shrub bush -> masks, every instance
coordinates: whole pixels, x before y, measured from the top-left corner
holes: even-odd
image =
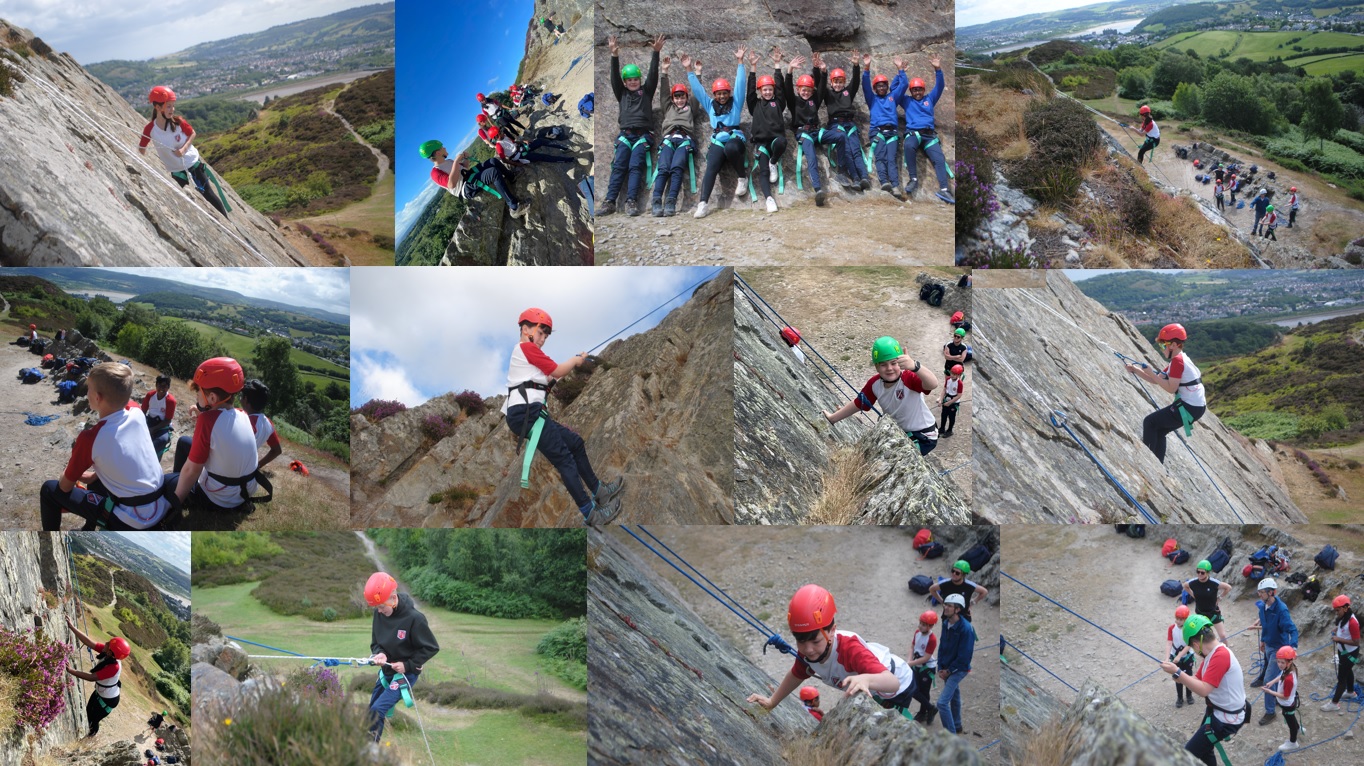
[[[536,646],[536,653],[553,658],[571,660],[585,663],[587,659],[587,646],[585,618],[576,618],[562,623],[547,633]]]
[[[1139,188],[1123,187],[1118,198],[1118,208],[1121,219],[1126,229],[1133,234],[1141,236],[1149,234],[1156,214],[1155,208],[1149,195]]]
[[[0,677],[6,677],[17,682],[14,695],[0,702],[0,706],[9,709],[12,725],[41,734],[65,709],[65,691],[73,684],[65,672],[66,664],[72,652],[71,646],[30,630],[19,632],[0,625]]]
[[[1061,164],[1033,154],[1015,164],[1010,176],[1014,184],[1045,204],[1060,205],[1072,199],[1078,190],[1083,179],[1079,167]]]
[[[421,430],[426,437],[438,442],[454,434],[455,426],[454,420],[438,414],[432,414],[424,418],[420,426]]]
[[[993,190],[995,176],[994,163],[990,152],[974,129],[965,126],[959,128],[957,139],[955,169],[957,178],[955,224],[957,238],[966,237],[998,211],[1000,207]]]
[[[1092,116],[1082,105],[1068,99],[1055,99],[1032,102],[1024,113],[1024,131],[1033,148],[1032,154],[1054,163],[1077,167],[1089,162],[1102,145],[1101,136]]]
[[[326,667],[311,667],[297,670],[287,677],[285,683],[286,687],[323,700],[336,699],[340,698],[343,692],[340,680],[336,672]]]
[[[465,390],[454,396],[455,403],[467,414],[471,417],[475,417],[484,413],[487,409],[487,405],[482,396],[476,392],[469,390]]]
[[[367,749],[368,714],[365,707],[350,703],[342,694],[332,698],[301,696],[287,687],[263,691],[254,704],[238,708],[229,720],[215,715],[202,745],[206,762],[229,763],[235,766],[274,766],[279,763],[299,763],[301,753],[305,753],[307,762],[340,766],[368,766],[375,762]],[[195,754],[199,755],[201,743],[195,742]]]
[[[351,413],[363,415],[372,422],[379,422],[386,418],[406,410],[407,406],[400,401],[372,399],[351,412]]]
[[[473,584],[456,580],[432,569],[414,568],[407,573],[412,594],[417,598],[456,611],[472,614],[509,619],[544,618],[555,616],[555,610],[544,602],[525,595],[489,588],[482,588]]]

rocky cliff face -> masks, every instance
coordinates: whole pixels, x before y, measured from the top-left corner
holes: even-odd
[[[554,126],[568,127],[571,136],[559,142],[570,145],[577,163],[533,163],[522,167],[508,185],[515,197],[532,205],[526,218],[512,219],[505,202],[485,194],[473,201],[457,229],[442,260],[443,265],[593,265],[593,225],[588,203],[576,186],[591,173],[593,133],[592,121],[577,114],[577,101],[593,89],[590,48],[594,15],[589,0],[545,0],[537,3],[526,36],[526,48],[519,81],[562,96],[554,108],[546,108],[537,96],[530,110],[517,119],[527,127],[527,138],[534,137],[538,130]],[[566,31],[557,44],[539,23],[540,18],[551,12]]]
[[[661,34],[668,38],[663,54],[675,57],[669,72],[673,82],[685,82],[685,72],[676,58],[679,51],[703,60],[702,82],[708,85],[715,78],[733,79],[736,67],[735,50],[741,46],[759,53],[758,76],[772,73],[769,51],[780,47],[788,62],[797,55],[807,58],[801,71],[809,71],[812,52],[822,52],[830,69],[841,66],[851,78],[851,54],[854,49],[873,54],[873,71],[894,77],[893,55],[906,55],[906,73],[932,82],[933,71],[928,59],[937,54],[947,63],[953,55],[954,4],[940,0],[913,3],[908,0],[797,0],[779,3],[738,3],[710,0],[664,4],[649,4],[619,0],[605,0],[597,5],[596,41],[597,121],[603,128],[596,138],[597,155],[604,160],[597,168],[598,197],[604,198],[618,129],[618,106],[609,86],[610,55],[605,46],[610,34],[620,39],[622,63],[637,62],[647,74],[652,38]],[[951,162],[955,119],[953,67],[945,65],[946,91],[935,112],[945,154]],[[780,202],[798,197],[814,199],[807,182],[804,192],[796,190],[794,137],[788,133],[788,150],[782,161],[787,184],[785,194],[774,194]],[[931,187],[933,172],[921,157],[919,198],[931,199],[937,187]],[[867,147],[867,107],[859,91],[857,99],[863,146]],[[715,193],[710,201],[721,210],[737,203],[731,195]],[[710,134],[709,123],[701,119],[699,146],[705,146]],[[698,150],[697,173],[702,173],[705,150]],[[735,98],[744,96],[746,84],[735,83]],[[747,132],[750,118],[745,106],[743,128]],[[655,94],[655,115],[662,117]]]
[[[807,762],[810,751],[821,750],[837,762],[883,764],[979,764],[974,746],[935,727],[931,734],[918,725],[863,698],[841,702],[818,725],[792,695],[769,714],[745,700],[750,693],[767,689],[774,681],[710,628],[629,548],[634,542],[620,532],[589,532],[588,636],[590,685],[589,760],[594,763],[725,764]]]
[[[609,344],[599,357],[603,360],[576,399],[566,406],[551,402],[551,416],[584,436],[593,467],[603,479],[624,475],[626,482],[620,521],[630,523],[708,524],[732,522],[733,434],[731,271],[727,270],[696,290],[689,302],[669,314],[655,329]],[[514,454],[514,439],[499,411],[502,397],[490,399],[486,413],[464,420],[449,437],[433,444],[421,431],[421,421],[433,414],[455,417],[459,407],[448,394],[373,424],[361,415],[352,418],[352,447],[355,453],[352,493],[355,518],[382,525],[415,526],[576,526],[582,522],[555,469],[541,456],[533,461],[530,490],[519,487],[521,458]],[[431,502],[433,494],[461,485],[477,497],[461,506]]]
[[[1204,523],[1237,521],[1218,491],[1219,487],[1245,522],[1304,523],[1305,517],[1275,477],[1272,452],[1264,442],[1249,441],[1230,430],[1209,410],[1196,424],[1188,442],[1216,482],[1209,482],[1182,444],[1171,433],[1164,467],[1141,442],[1142,419],[1154,409],[1134,378],[1124,371],[1114,351],[1157,365],[1158,355],[1132,324],[1082,294],[1062,273],[1049,272],[1043,289],[979,289],[975,297],[976,387],[972,410],[976,425],[973,458],[977,512],[992,522],[1056,522],[1129,520],[1140,515],[1066,433],[1048,420],[1054,409],[1066,412],[1071,429],[1125,488],[1162,521]],[[1170,394],[1146,385],[1161,407],[1171,402]],[[1208,392],[1215,406],[1217,391]]]
[[[0,534],[0,580],[5,586],[0,592],[0,624],[13,631],[37,630],[57,640],[75,644],[63,622],[67,614],[78,620],[74,588],[70,581],[69,561],[62,537],[59,533],[9,532]],[[72,742],[84,736],[89,727],[81,682],[73,682],[64,694],[65,709],[42,734],[6,732],[0,747],[0,766],[18,766],[31,763],[56,746]],[[88,670],[89,663],[87,658],[81,661],[82,668]]]
[[[0,131],[6,138],[0,150],[0,264],[38,266],[303,266],[303,261],[270,221],[243,202],[224,182],[223,189],[233,210],[225,220],[196,191],[180,189],[151,152],[141,158],[136,148],[146,121],[114,91],[88,73],[67,54],[56,52],[29,32],[0,21],[0,65],[9,70],[10,94],[0,96]]]
[[[841,407],[846,401],[825,384],[812,363],[800,361],[781,339],[777,328],[759,315],[747,297],[736,287],[734,302],[735,478],[736,519],[741,523],[799,523],[822,494],[826,476],[831,470],[831,453],[839,447],[850,447],[863,456],[868,466],[865,480],[858,484],[856,495],[860,501],[855,523],[892,524],[970,524],[972,518],[965,502],[940,473],[924,459],[889,418],[874,423],[874,415],[850,417],[832,428],[821,414]]]
[[[1176,742],[1135,713],[1107,690],[1091,680],[1085,683],[1073,702],[1068,705],[1054,697],[1009,665],[1002,665],[1000,688],[1004,754],[1021,763],[1030,762],[1022,754],[1042,736],[1054,741],[1035,743],[1049,753],[1067,753],[1064,763],[1081,766],[1196,766],[1199,762]],[[1043,734],[1038,734],[1049,722],[1058,727]]]

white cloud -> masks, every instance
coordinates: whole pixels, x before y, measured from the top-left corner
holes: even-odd
[[[350,298],[349,271],[344,268],[310,268],[288,269],[263,267],[243,268],[222,267],[218,268],[128,268],[110,268],[109,270],[234,291],[250,297],[276,301],[290,305],[311,307],[343,314],[349,314]]]
[[[486,85],[490,87],[495,86],[497,82],[498,78],[495,76],[486,81]]]
[[[352,357],[352,378],[353,388],[352,400],[361,403],[372,399],[393,400],[399,401],[411,407],[424,403],[430,398],[419,392],[403,369],[385,366],[380,362],[369,358]]]
[[[440,193],[441,188],[432,182],[423,187],[419,194],[407,203],[403,207],[397,214],[395,218],[395,230],[398,242],[402,242],[425,208]]]
[[[1026,5],[1026,9],[1021,8],[1015,0],[959,0],[956,5],[956,26],[960,28],[997,20],[1078,7],[1092,4],[1090,0],[1034,0]]]

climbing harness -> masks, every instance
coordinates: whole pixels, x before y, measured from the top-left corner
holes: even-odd
[[[626,146],[631,156],[635,150],[642,145],[645,147],[644,156],[646,163],[645,177],[648,185],[653,185],[656,172],[652,162],[652,155],[649,149],[650,134],[647,132],[637,135],[637,140],[632,141],[628,136],[623,133],[619,135],[617,141]]]
[[[232,212],[228,198],[223,194],[221,186],[216,175],[212,173],[210,168],[200,161],[186,170],[172,172],[171,176],[188,184],[193,183],[197,191],[202,192],[206,191],[206,186],[201,185],[192,173],[197,169],[202,170],[204,177],[213,184],[226,212]]]
[[[238,488],[243,505],[257,503],[270,503],[273,499],[273,486],[267,477],[257,469],[250,474],[239,477],[228,477],[206,471],[205,472],[210,478],[226,486]],[[256,481],[259,487],[264,489],[266,494],[262,496],[251,496],[249,492],[249,485],[251,481]]]
[[[685,147],[687,149],[690,190],[692,194],[696,194],[697,190],[695,167],[695,153],[690,137],[682,137],[675,146],[673,143],[675,136],[666,136],[661,143],[666,146],[674,152]]]

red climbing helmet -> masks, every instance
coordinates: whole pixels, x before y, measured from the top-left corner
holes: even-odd
[[[176,95],[173,90],[165,86],[156,86],[151,89],[149,96],[149,102],[155,104],[161,104],[176,101]]]
[[[1297,187],[1290,187],[1290,192],[1298,192]]]
[[[797,87],[815,87],[815,81],[813,77],[809,75],[802,75],[797,79],[796,84]]]
[[[485,101],[486,96],[482,93],[476,93],[476,100],[481,103]]]
[[[675,96],[679,94],[686,95],[688,91],[688,87],[684,84],[679,83],[672,86],[670,90],[671,95]]]
[[[123,637],[112,637],[103,647],[116,659],[121,660],[127,658],[130,653],[130,645]]]
[[[1297,653],[1295,648],[1291,646],[1283,646],[1278,649],[1276,653],[1276,658],[1281,660],[1292,661],[1297,658]]]
[[[37,328],[36,324],[30,324],[29,327],[30,330],[36,330]]]
[[[758,78],[755,86],[760,89],[767,86],[775,87],[775,79],[771,76],[765,75]]]
[[[483,113],[479,113],[476,117],[476,123],[480,125],[485,125],[490,121],[487,115]]]
[[[1187,334],[1184,327],[1176,322],[1165,326],[1160,330],[1157,336],[1157,341],[1163,342],[1176,340],[1183,342],[1187,340]]]
[[[793,327],[787,326],[780,331],[780,335],[784,342],[789,346],[795,346],[801,341],[801,336],[798,330]]]
[[[921,89],[926,89],[926,85],[924,80],[918,77],[910,79],[909,87],[911,90],[916,88]]]
[[[1150,114],[1151,110],[1149,106],[1144,105],[1139,108],[1139,114],[1146,115]]]
[[[1184,605],[1179,605],[1175,611],[1175,619],[1187,619],[1190,613],[1188,606]]]
[[[384,572],[376,572],[370,576],[365,586],[364,595],[367,604],[372,607],[376,607],[385,603],[395,592],[397,588],[396,580],[390,575]]]
[[[823,587],[813,584],[808,584],[801,587],[793,596],[788,607],[788,623],[793,633],[803,633],[825,628],[833,624],[836,611],[836,607],[832,595]]]
[[[818,699],[819,694],[817,688],[807,686],[801,688],[799,692],[799,698],[803,701],[810,701]]]
[[[201,389],[220,389],[230,394],[235,394],[243,389],[245,382],[244,373],[240,364],[235,359],[228,357],[216,357],[206,361],[197,368],[192,381]]]
[[[488,140],[496,142],[500,137],[500,128],[496,126],[492,126],[486,129]]]
[[[529,308],[521,313],[518,319],[518,324],[527,322],[540,324],[544,325],[552,330],[553,324],[550,315],[546,312],[538,308]]]
[[[846,73],[843,69],[835,68],[830,72],[829,77],[830,81],[841,79],[846,81],[847,77]]]
[[[879,84],[889,84],[889,79],[884,75],[876,75],[872,80],[873,87]]]
[[[936,612],[929,610],[924,612],[919,616],[919,621],[931,626],[936,624],[938,620],[938,616]]]
[[[964,368],[961,364],[957,364],[952,366],[951,370],[951,374],[956,375],[963,374]]]
[[[1336,597],[1332,602],[1332,609],[1345,607],[1347,608],[1351,606],[1351,600],[1349,596],[1343,594]]]
[[[732,86],[730,82],[722,78],[715,79],[711,86],[711,90],[712,94],[722,92],[732,92]]]

